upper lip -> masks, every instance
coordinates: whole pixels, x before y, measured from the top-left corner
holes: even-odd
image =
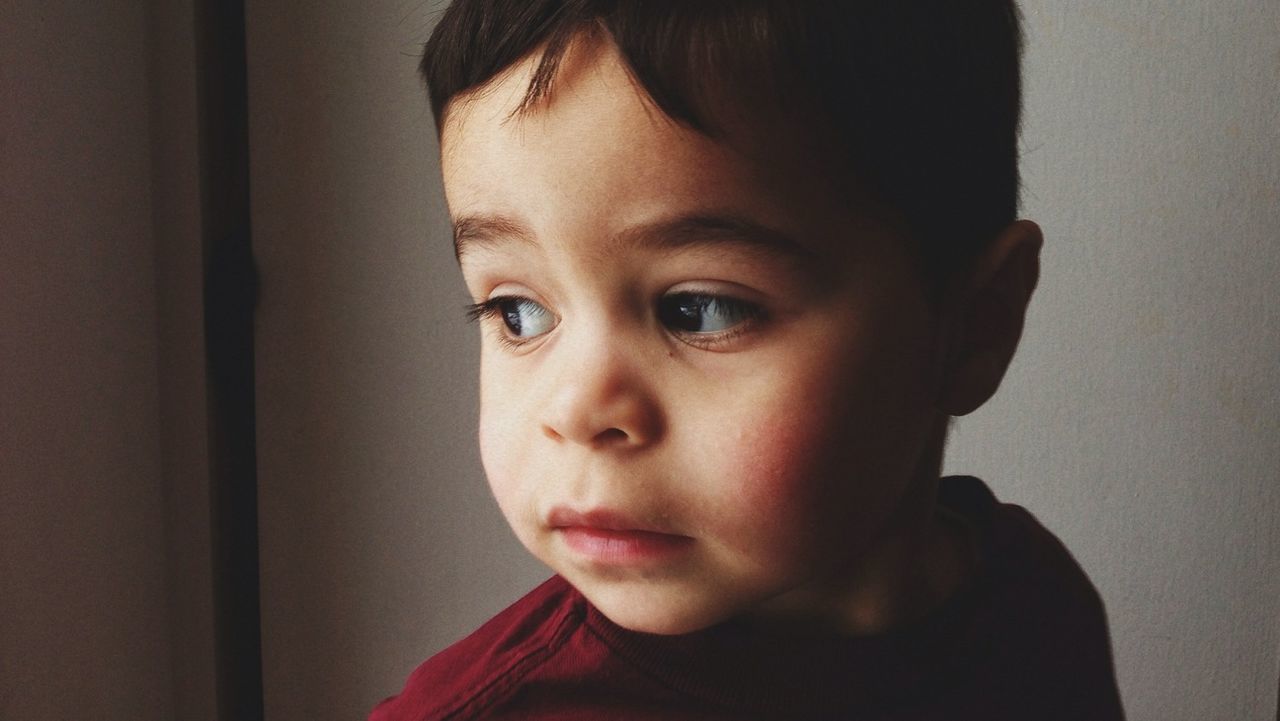
[[[553,529],[573,527],[615,531],[634,531],[672,535],[677,535],[664,528],[640,521],[621,512],[606,508],[597,508],[585,511],[580,511],[564,506],[558,506],[552,509],[548,517],[548,525]]]

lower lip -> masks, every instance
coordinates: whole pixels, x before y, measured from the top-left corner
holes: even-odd
[[[694,539],[683,536],[636,530],[616,530],[582,527],[565,527],[557,529],[569,548],[595,562],[613,565],[642,563],[668,559],[689,548]]]

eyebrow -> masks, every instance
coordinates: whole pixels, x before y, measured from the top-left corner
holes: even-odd
[[[763,256],[808,264],[818,262],[818,255],[786,233],[739,214],[729,213],[693,213],[628,227],[612,237],[609,242],[618,249],[638,247],[666,250],[723,245],[738,247]],[[516,220],[502,215],[478,214],[459,217],[453,224],[455,255],[460,260],[474,249],[495,247],[512,241],[536,245],[535,236],[528,227]]]
[[[460,217],[453,222],[453,233],[455,256],[459,260],[473,248],[496,246],[507,240],[515,240],[526,243],[534,244],[533,236],[525,226],[517,221],[500,215],[479,214]]]

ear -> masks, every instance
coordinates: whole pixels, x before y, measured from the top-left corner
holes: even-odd
[[[1026,309],[1039,278],[1039,253],[1044,240],[1040,228],[1032,221],[1020,220],[1011,224],[996,238],[976,261],[970,274],[951,286],[944,301],[947,305],[939,347],[938,410],[953,416],[965,415],[977,409],[995,393],[1015,352],[1022,333]]]

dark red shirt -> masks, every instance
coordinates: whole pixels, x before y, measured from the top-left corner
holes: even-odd
[[[1109,721],[1123,719],[1102,603],[1095,589],[1061,543],[1020,506],[999,503],[981,481],[967,477],[943,478],[938,500],[973,526],[979,549],[978,567],[963,587],[925,621],[880,635],[860,637],[782,634],[733,620],[686,636],[662,636],[629,631],[612,623],[561,577],[553,577],[467,637],[424,663],[411,675],[402,693],[376,706],[369,721],[456,721],[475,719],[666,721],[721,719],[1000,720],[1048,719]]]

